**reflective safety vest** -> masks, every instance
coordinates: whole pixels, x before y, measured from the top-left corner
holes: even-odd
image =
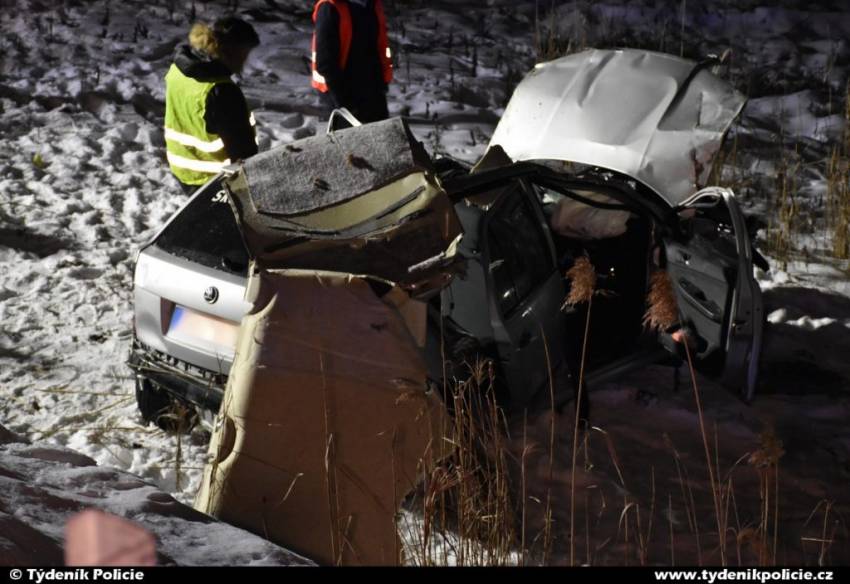
[[[166,95],[165,134],[167,159],[172,172],[180,182],[190,185],[202,185],[232,162],[227,155],[223,141],[219,135],[207,132],[205,118],[207,96],[214,86],[220,83],[234,83],[229,77],[200,81],[184,75],[176,65],[172,64],[165,78],[167,87]],[[250,124],[255,127],[254,115],[250,114]]]
[[[341,69],[345,69],[348,60],[352,38],[352,24],[350,12],[347,2],[343,2],[336,0],[318,0],[315,5],[312,18],[315,25],[320,6],[325,3],[331,3],[339,14],[339,30],[340,46],[339,65]],[[389,46],[387,33],[386,20],[381,0],[375,0],[374,6],[378,24],[377,44],[384,83],[390,83],[393,78],[391,52]],[[324,77],[318,72],[316,64],[316,36],[315,30],[312,39],[312,78],[311,85],[323,93],[329,90]]]

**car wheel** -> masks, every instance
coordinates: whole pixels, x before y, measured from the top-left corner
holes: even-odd
[[[192,405],[182,401],[172,396],[166,391],[160,388],[156,384],[146,377],[136,376],[135,391],[137,404],[142,417],[146,424],[153,422],[157,427],[170,433],[178,433],[182,434],[189,433],[197,423],[198,419],[197,413]]]

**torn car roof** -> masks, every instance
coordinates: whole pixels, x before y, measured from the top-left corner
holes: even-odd
[[[390,183],[404,176],[431,167],[427,155],[420,155],[411,147],[412,141],[408,128],[399,117],[385,121],[337,131],[296,141],[259,154],[247,159],[242,167],[250,187],[250,199],[258,213],[290,216],[314,211],[346,201]]]
[[[316,270],[371,276],[399,284],[409,290],[429,288],[439,283],[447,267],[454,262],[455,243],[462,233],[452,203],[435,178],[429,157],[420,143],[415,140],[402,118],[354,127],[294,142],[248,159],[236,173],[226,179],[232,205],[248,251],[259,267]]]

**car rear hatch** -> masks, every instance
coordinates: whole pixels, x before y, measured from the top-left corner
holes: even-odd
[[[175,361],[183,362],[184,369],[194,366],[220,375],[227,375],[233,359],[239,323],[249,306],[244,299],[247,269],[247,255],[230,208],[221,192],[220,181],[214,181],[195,194],[152,241],[140,252],[135,271],[135,324],[137,341],[146,349],[159,352]]]

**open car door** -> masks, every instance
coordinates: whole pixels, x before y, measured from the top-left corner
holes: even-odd
[[[762,295],[753,273],[754,253],[744,217],[732,192],[726,188],[710,187],[698,192],[677,207],[687,238],[683,241],[665,240],[668,273],[673,283],[682,319],[697,335],[697,361],[714,362],[721,366],[721,379],[725,385],[739,389],[746,402],[752,399],[756,386],[764,323]]]
[[[545,219],[532,195],[522,181],[515,181],[513,187],[497,201],[482,223],[481,241],[487,268],[486,276],[491,323],[500,360],[514,400],[518,403],[527,402],[553,378],[553,383],[560,388],[562,381],[554,381],[563,352],[565,322],[561,307],[565,294],[563,282],[556,265],[554,249],[549,237]]]

